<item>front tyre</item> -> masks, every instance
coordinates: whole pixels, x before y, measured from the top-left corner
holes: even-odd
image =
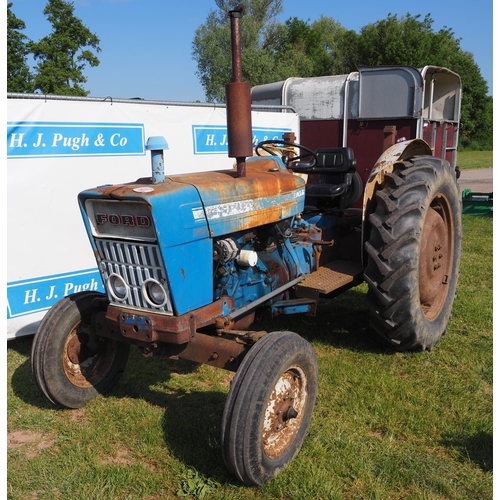
[[[31,358],[32,373],[36,383],[48,399],[55,405],[68,408],[80,408],[98,394],[102,393],[109,389],[119,380],[127,363],[130,345],[95,335],[92,329],[91,318],[94,311],[94,300],[104,296],[95,292],[81,292],[63,298],[48,311],[41,322],[33,340]]]
[[[316,355],[311,345],[294,332],[274,332],[268,334],[258,341],[245,357],[236,374],[230,389],[223,414],[222,431],[222,454],[227,468],[242,482],[249,485],[261,485],[279,473],[299,452],[307,432],[311,420],[317,392],[318,373]]]
[[[364,276],[369,286],[367,298],[373,328],[383,341],[400,351],[414,351],[430,349],[439,341],[446,330],[455,296],[459,272],[462,233],[460,192],[454,174],[447,161],[435,157],[421,156],[395,166],[394,172],[386,174],[383,188],[376,192],[376,209],[369,217],[370,235],[365,247],[367,258]]]

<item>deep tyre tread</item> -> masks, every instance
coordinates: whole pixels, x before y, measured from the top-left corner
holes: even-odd
[[[244,483],[250,485],[261,485],[279,473],[299,452],[307,432],[312,417],[317,391],[317,362],[315,353],[311,345],[298,335],[292,332],[272,332],[260,339],[244,358],[233,380],[225,405],[222,422],[222,452],[225,464],[231,473]],[[267,424],[277,414],[275,402],[284,403],[281,399],[275,398],[275,387],[282,387],[281,382],[292,373],[301,375],[297,385],[297,396],[292,405],[298,412],[297,417],[289,420],[282,434],[273,430],[277,421],[273,421],[271,439],[267,439]],[[276,446],[269,446],[270,442],[276,442]]]
[[[369,217],[370,234],[365,246],[366,264],[364,276],[369,288],[367,302],[371,318],[371,325],[382,341],[399,351],[416,351],[430,349],[439,341],[446,330],[456,292],[460,264],[462,231],[461,214],[462,210],[460,192],[455,175],[447,161],[435,157],[421,156],[396,166],[394,172],[386,175],[383,188],[375,193],[376,209]]]
[[[99,292],[81,292],[65,297],[55,304],[45,315],[40,324],[33,340],[31,354],[31,365],[33,377],[37,385],[51,403],[57,406],[67,408],[80,408],[95,396],[108,390],[119,380],[127,363],[130,346],[124,343],[97,337],[99,347],[92,351],[84,351],[90,330],[90,322],[94,299],[104,297]],[[68,341],[73,338],[74,349],[69,356]],[[75,358],[75,348],[80,348],[79,358],[83,361],[81,365]],[[78,362],[71,363],[69,357]]]

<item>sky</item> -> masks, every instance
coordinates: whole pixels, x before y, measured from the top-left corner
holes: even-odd
[[[83,74],[89,79],[84,86],[90,97],[141,98],[148,100],[179,101],[205,101],[205,94],[196,74],[196,64],[191,55],[195,30],[205,23],[210,10],[218,10],[214,0],[73,0],[75,14],[100,40],[99,66],[94,68],[87,66]],[[372,0],[357,0],[353,2],[337,2],[330,0],[283,0],[284,11],[278,20],[282,22],[291,17],[313,22],[322,15],[333,18],[346,28],[359,32],[363,26],[384,19],[390,14],[399,16],[421,14],[422,18],[429,12],[434,21],[432,29],[451,28],[457,38],[461,39],[461,48],[472,53],[489,88],[489,93],[493,96],[493,0],[421,0],[417,2],[376,2]],[[26,23],[23,33],[35,41],[49,34],[52,28],[42,12],[48,0],[8,0],[13,2],[12,12]]]

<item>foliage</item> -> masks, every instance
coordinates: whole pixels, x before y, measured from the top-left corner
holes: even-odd
[[[52,26],[52,32],[37,42],[30,41],[18,31],[25,28],[25,23],[14,16],[10,10],[12,3],[8,3],[8,91],[23,93],[37,91],[46,94],[85,96],[90,92],[81,87],[87,80],[83,73],[87,65],[94,67],[99,65],[99,60],[93,51],[100,52],[99,38],[88,29],[74,14],[74,3],[62,0],[48,0],[43,12]],[[37,61],[34,77],[30,72],[25,59],[29,53]]]
[[[204,477],[194,470],[189,469],[186,472],[185,476],[181,477],[179,481],[179,489],[177,492],[178,497],[194,497],[198,499],[213,497],[214,491],[217,486],[216,482],[210,479]]]
[[[294,17],[282,23],[276,22],[276,17],[282,10],[281,1],[245,0],[247,14],[241,19],[243,76],[252,86],[283,80],[290,77],[310,77],[337,74],[347,74],[363,66],[394,65],[407,65],[421,68],[427,65],[445,66],[461,76],[463,90],[461,128],[461,147],[492,148],[492,98],[487,95],[488,87],[471,53],[461,49],[460,41],[448,27],[434,32],[433,21],[429,13],[425,17],[408,15],[399,18],[391,14],[385,19],[362,27],[359,34],[343,27],[337,20],[323,16],[312,24]],[[206,23],[198,28],[192,45],[194,58],[198,65],[198,75],[203,86],[208,100],[224,101],[224,85],[230,78],[230,33],[227,12],[232,2],[228,0],[215,0],[220,11],[210,13]]]
[[[200,26],[195,32],[195,36],[192,45],[192,55],[197,63],[197,74],[204,88],[207,101],[223,102],[225,98],[225,84],[231,80],[232,74],[230,27],[228,12],[240,3],[233,0],[215,0],[218,11],[210,10],[205,24]],[[241,20],[241,35],[243,79],[254,85],[269,82],[274,72],[274,60],[272,56],[272,40],[275,35],[276,23],[275,19],[282,11],[283,0],[243,0],[242,4],[245,10],[245,14]]]
[[[30,52],[29,44],[31,42],[28,37],[21,32],[27,27],[22,20],[16,17],[12,10],[13,2],[7,4],[7,92],[13,92],[28,93],[34,91],[33,82],[33,76],[27,63],[27,56]]]

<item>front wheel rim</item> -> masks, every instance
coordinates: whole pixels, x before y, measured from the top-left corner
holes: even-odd
[[[294,365],[284,372],[278,380],[267,403],[264,418],[262,441],[265,455],[272,460],[281,457],[292,444],[297,436],[303,420],[306,408],[308,396],[307,387],[307,376],[305,371],[300,365]]]
[[[116,349],[113,341],[101,338],[97,338],[97,345],[91,350],[88,345],[90,337],[80,322],[71,330],[66,339],[62,354],[62,362],[63,370],[68,380],[75,386],[84,389],[94,387],[100,383],[109,373],[114,360]]]

